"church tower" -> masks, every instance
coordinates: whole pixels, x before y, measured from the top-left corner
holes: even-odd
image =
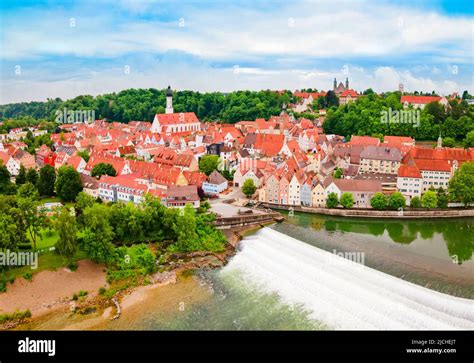
[[[333,89],[335,90],[337,87],[337,81],[335,77],[334,80],[334,85]]]
[[[166,91],[166,108],[165,112],[166,114],[170,114],[174,113],[173,107],[172,104],[172,96],[173,94],[170,85],[169,85]]]
[[[345,88],[348,89],[349,89],[349,82],[348,77],[346,77],[346,81]]]

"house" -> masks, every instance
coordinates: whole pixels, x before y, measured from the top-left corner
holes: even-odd
[[[412,105],[415,109],[419,108],[422,109],[428,104],[434,102],[438,102],[444,106],[447,107],[449,103],[447,99],[445,97],[433,96],[428,96],[402,95],[400,101],[403,105],[405,109],[410,105]]]
[[[307,178],[302,185],[300,191],[300,197],[301,205],[306,206],[311,206],[312,195],[312,182],[311,178]]]
[[[247,179],[251,179],[256,187],[259,188],[262,186],[264,180],[264,176],[262,172],[261,172],[257,169],[250,169],[246,170],[239,168],[238,168],[234,174],[234,178],[233,179],[235,188],[236,187],[241,187]]]
[[[402,158],[402,156],[399,149],[390,147],[378,146],[367,146],[360,154],[360,167],[359,169],[360,173],[376,173],[397,174]]]
[[[209,176],[208,181],[203,183],[202,186],[203,192],[206,194],[213,195],[217,195],[228,188],[228,183],[227,179],[222,176],[217,170],[214,170]]]
[[[87,174],[80,174],[82,184],[83,186],[83,191],[87,194],[94,198],[100,197],[99,196],[99,181],[97,178],[86,175]]]
[[[68,158],[64,164],[65,165],[71,166],[77,171],[82,174],[87,164],[83,158],[77,155],[76,155]]]
[[[12,155],[15,160],[16,160],[27,169],[34,168],[35,168],[36,164],[35,161],[35,157],[22,149],[17,149]]]
[[[197,190],[197,186],[193,185],[189,185],[187,186],[170,186],[167,188],[166,199],[166,206],[172,208],[183,208],[188,204],[197,209],[200,205],[200,201]]]
[[[266,202],[270,203],[279,204],[280,202],[280,178],[275,174],[271,174],[267,179],[265,185],[265,192]]]
[[[397,177],[397,190],[399,191],[410,200],[412,197],[416,196],[421,197],[422,191],[422,175],[420,171],[416,165],[413,162],[411,165],[403,164],[399,167]]]
[[[326,196],[325,189],[322,183],[318,181],[317,181],[312,188],[311,195],[311,206],[314,207],[325,207],[326,203]]]
[[[104,201],[111,202],[115,202],[119,201],[124,202],[131,202],[137,204],[141,203],[143,196],[148,190],[147,186],[141,184],[136,180],[137,176],[132,174],[125,175],[114,177],[106,175],[102,175],[99,181],[99,197]]]
[[[295,173],[291,178],[288,188],[288,204],[293,205],[301,205],[301,190],[303,183],[303,177],[302,173]]]
[[[36,152],[36,164],[40,167],[44,166],[45,165],[50,165],[54,167],[55,165],[56,154],[47,146],[46,145],[42,145]]]
[[[0,161],[1,159],[3,165],[5,165],[10,175],[14,176],[18,175],[18,174],[20,167],[20,163],[11,156],[8,154],[2,151],[0,151]]]
[[[356,91],[355,91],[352,89],[346,89],[339,94],[339,101],[341,105],[347,104],[356,100],[359,96]]]
[[[289,182],[290,184],[291,177],[288,173],[284,173],[281,177],[279,181],[279,199],[278,204],[282,204],[285,205],[289,204]]]
[[[339,199],[344,192],[348,192],[352,194],[354,198],[354,208],[371,208],[370,201],[374,194],[382,191],[382,185],[380,181],[374,180],[365,180],[343,179],[333,179],[330,183],[325,189],[325,195],[326,199],[329,193],[336,193]]]

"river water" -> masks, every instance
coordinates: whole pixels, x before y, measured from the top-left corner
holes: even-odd
[[[226,330],[365,329],[474,329],[474,264],[472,259],[474,222],[470,220],[382,221],[344,219],[303,214],[297,214],[284,223],[264,228],[246,237],[239,246],[239,251],[223,269],[208,271],[200,271],[190,277],[181,277],[179,283],[148,290],[144,299],[124,309],[121,319],[113,321],[94,315],[83,317],[69,317],[57,315],[40,320],[28,328],[35,329],[125,329],[165,330],[222,329]]]

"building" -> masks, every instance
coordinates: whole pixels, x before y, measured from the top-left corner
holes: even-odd
[[[447,107],[449,103],[448,104],[448,100],[444,97],[434,96],[420,96],[402,95],[400,100],[403,105],[405,109],[409,107],[409,105],[412,105],[415,109],[419,108],[422,109],[428,104],[434,102],[438,102],[444,106]]]
[[[1,159],[3,165],[5,165],[10,175],[14,176],[18,175],[18,174],[20,167],[20,163],[11,156],[8,154],[2,151],[0,151],[0,161]]]
[[[87,194],[94,198],[100,197],[99,196],[99,181],[97,178],[84,174],[80,174],[82,185],[83,183],[83,191]]]
[[[422,175],[419,170],[417,166],[413,164],[411,165],[406,165],[404,164],[399,167],[397,177],[397,190],[400,192],[410,200],[413,196],[421,197],[422,189]]]
[[[214,170],[209,176],[208,181],[203,183],[202,186],[203,192],[206,194],[213,195],[217,195],[222,192],[228,188],[228,183],[227,179],[222,176],[217,170]]]
[[[360,164],[359,173],[376,173],[397,174],[402,158],[402,156],[399,149],[391,147],[377,146],[367,146],[360,154]]]
[[[375,180],[364,180],[342,179],[333,179],[331,183],[326,187],[325,192],[326,199],[329,193],[336,193],[339,199],[343,193],[347,192],[352,194],[354,198],[354,208],[371,208],[370,201],[374,194],[382,191],[382,186],[380,182]]]
[[[200,205],[200,201],[197,190],[197,186],[193,185],[186,186],[168,186],[165,200],[166,202],[166,206],[172,208],[183,208],[187,205],[190,205],[194,208],[198,208]]]

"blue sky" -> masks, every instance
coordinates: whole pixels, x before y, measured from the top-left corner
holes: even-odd
[[[472,1],[453,0],[431,1],[307,0],[285,1],[135,0],[63,1],[4,1],[0,2],[0,66],[1,88],[0,103],[40,100],[54,97],[69,98],[81,94],[98,94],[117,91],[132,87],[149,88],[164,88],[170,83],[174,89],[189,89],[203,91],[229,91],[237,89],[297,89],[310,87],[320,89],[329,89],[335,76],[341,81],[348,77],[353,88],[361,90],[371,87],[378,91],[395,90],[401,82],[407,90],[435,91],[445,94],[466,89],[474,94],[473,61],[474,10]]]

